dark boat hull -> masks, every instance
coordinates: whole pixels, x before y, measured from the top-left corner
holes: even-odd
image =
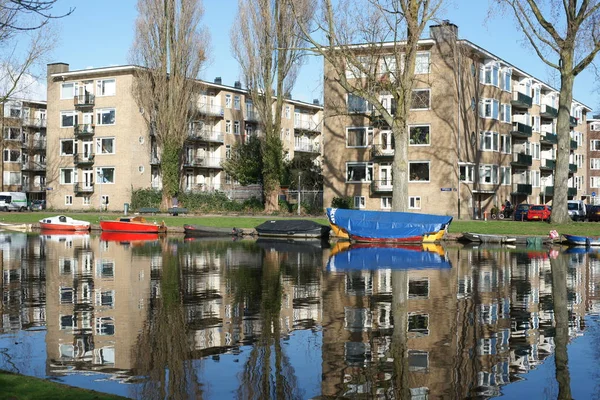
[[[223,228],[206,226],[198,225],[184,225],[184,231],[186,236],[203,237],[228,236],[242,236],[242,230],[237,228]]]
[[[254,228],[260,237],[287,238],[293,239],[296,238],[328,238],[331,227],[319,224],[313,221],[305,220],[275,220],[271,221],[268,221]]]

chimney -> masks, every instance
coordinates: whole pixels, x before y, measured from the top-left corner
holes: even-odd
[[[452,23],[448,20],[443,20],[441,24],[435,25],[430,26],[430,36],[437,42],[449,42],[453,41],[458,40],[458,26]]]
[[[243,88],[242,87],[241,82],[239,81],[235,81],[234,84],[234,88],[239,89]]]
[[[313,99],[313,104],[316,105],[320,105],[320,103],[319,99]]]
[[[222,85],[222,79],[219,75],[219,77],[217,77],[214,79],[214,83],[217,84]]]
[[[49,80],[51,75],[58,73],[70,72],[69,71],[69,64],[65,63],[59,63],[51,63],[47,64],[47,79]]]

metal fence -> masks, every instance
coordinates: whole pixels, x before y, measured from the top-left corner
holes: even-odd
[[[312,210],[319,209],[323,209],[323,192],[315,190],[300,190],[300,202],[306,205]],[[291,204],[298,204],[298,191],[287,190],[286,200]]]

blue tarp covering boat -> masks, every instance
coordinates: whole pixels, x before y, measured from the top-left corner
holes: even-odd
[[[351,238],[357,238],[370,239],[374,241],[382,241],[386,240],[395,241],[401,241],[407,239],[413,239],[436,233],[446,228],[452,222],[452,217],[428,214],[401,212],[368,211],[331,208],[327,208],[327,216],[331,224],[348,232]]]
[[[377,247],[350,247],[348,250],[332,255],[329,259],[327,266],[329,271],[354,269],[359,270],[386,269],[440,269],[451,268],[451,263],[442,255],[437,252],[433,252],[425,250],[416,250],[412,248],[393,246],[381,246]]]

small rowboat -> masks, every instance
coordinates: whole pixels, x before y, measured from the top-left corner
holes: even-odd
[[[186,224],[184,227],[185,236],[204,237],[229,236],[243,236],[243,230],[238,228],[228,228],[216,227],[197,225]]]
[[[67,216],[60,215],[58,216],[45,218],[39,221],[41,230],[46,230],[74,231],[86,231],[90,230],[90,223],[86,221],[76,220],[72,218]]]
[[[476,233],[464,232],[462,238],[467,241],[478,243],[497,243],[501,244],[508,243],[512,243],[516,242],[516,238],[512,237],[509,237],[502,235],[482,234]]]
[[[134,217],[121,217],[116,220],[110,220],[100,221],[100,226],[102,231],[117,232],[151,233],[163,233],[168,230],[163,221],[161,224],[146,221],[146,219],[140,216],[136,216]]]
[[[600,246],[600,237],[596,237],[580,236],[574,235],[562,234],[567,244],[577,246]]]
[[[28,223],[17,224],[1,223],[0,224],[0,229],[5,230],[20,232],[31,232],[32,230],[32,224]]]
[[[328,238],[331,227],[308,220],[269,220],[255,227],[255,229],[259,237],[270,237],[296,239],[297,238]]]

